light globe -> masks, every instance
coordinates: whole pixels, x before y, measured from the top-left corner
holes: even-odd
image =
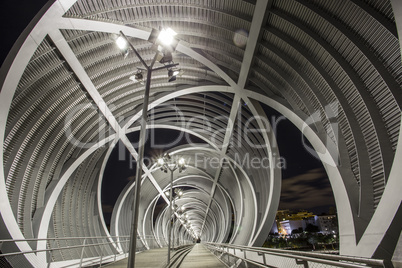
[[[170,28],[165,29],[161,30],[159,34],[158,39],[163,45],[168,46],[172,44],[174,39],[174,36],[178,34],[173,30]]]

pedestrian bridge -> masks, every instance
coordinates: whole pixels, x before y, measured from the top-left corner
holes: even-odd
[[[90,265],[91,261],[103,263],[126,257],[130,247],[133,253],[166,248],[170,241],[176,246],[199,239],[205,244],[198,245],[184,258],[183,265],[199,250],[210,250],[221,262],[239,265],[304,266],[318,260],[317,255],[255,249],[262,246],[274,223],[280,200],[286,161],[303,166],[300,150],[322,163],[323,182],[329,183],[336,203],[339,231],[340,255],[329,259],[327,255],[320,258],[343,267],[354,258],[383,260],[396,266],[402,263],[402,130],[401,126],[402,84],[401,40],[402,32],[402,0],[64,0],[50,0],[21,34],[0,70],[0,250],[2,265],[18,267],[57,267]],[[186,161],[179,167],[174,162],[164,166],[156,159],[168,153],[172,160],[183,157]],[[167,45],[157,33],[171,32],[168,27],[177,33]],[[290,147],[289,132],[296,133],[302,149]],[[293,186],[303,193],[309,185],[302,177]],[[285,119],[293,129],[279,132]],[[281,155],[285,148],[292,152],[287,159]],[[127,242],[129,236],[134,237],[131,246]]]
[[[343,267],[347,268],[380,267],[393,267],[390,263],[383,259],[366,258],[341,255],[335,251],[301,251],[255,247],[239,246],[229,244],[207,243],[195,243],[191,241],[182,241],[169,250],[152,239],[139,239],[140,241],[135,256],[134,267],[141,268],[149,267],[154,268],[180,267],[184,268],[233,267],[284,267],[289,268],[296,267]],[[63,239],[67,246],[56,247],[62,241],[48,240],[48,249],[25,252],[17,252],[0,254],[0,267],[9,267],[9,262],[18,263],[21,267],[25,266],[24,259],[33,254],[39,255],[43,253],[50,256],[55,256],[68,253],[80,257],[64,261],[49,262],[46,267],[100,267],[117,268],[128,267],[131,257],[127,250],[119,251],[109,251],[113,247],[122,246],[128,250],[129,237],[115,237],[112,242],[110,237],[94,237],[83,239]],[[2,241],[2,244],[15,243],[23,241]],[[96,255],[90,254],[97,251]],[[78,241],[84,241],[80,245]],[[145,240],[147,244],[142,244]]]
[[[212,267],[221,268],[227,267],[214,254],[210,252],[207,248],[200,244],[197,244],[189,246],[189,252],[185,251],[186,252],[174,252],[172,259],[171,267],[195,268],[202,267]],[[166,256],[167,258],[166,249],[162,248],[163,249],[155,249],[144,252],[137,255],[135,267],[166,267],[167,263]],[[106,267],[114,268],[127,267],[127,260],[125,259],[109,265]],[[179,249],[174,250],[179,251]]]
[[[282,250],[271,250],[258,248],[236,247],[225,245],[199,244],[185,246],[183,252],[178,247],[173,257],[174,261],[170,262],[170,266],[167,266],[166,255],[166,249],[155,249],[143,252],[138,254],[135,267],[141,268],[150,267],[154,268],[159,267],[203,268],[246,267],[286,267],[290,268],[295,267],[356,267],[387,267],[382,260],[369,259],[350,257],[341,257],[334,255],[328,255],[316,253],[302,252],[291,252]],[[123,268],[127,267],[127,259],[125,259],[105,266],[111,268]]]

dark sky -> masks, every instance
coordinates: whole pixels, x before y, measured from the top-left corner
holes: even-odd
[[[23,31],[28,25],[30,22],[45,4],[49,2],[55,2],[52,0],[17,0],[19,1],[11,0],[2,0],[0,3],[0,34],[1,38],[0,45],[0,66],[1,66],[5,58],[15,42]]]
[[[294,210],[306,209],[312,211],[317,214],[326,213],[329,207],[334,206],[333,194],[329,184],[329,181],[326,173],[324,169],[320,167],[315,169],[309,170],[302,174],[287,178],[282,181],[282,186],[280,208]]]
[[[288,209],[296,211],[303,209],[319,214],[328,212],[328,208],[335,205],[335,203],[328,177],[322,164],[316,156],[312,156],[304,147],[302,139],[310,146],[311,146],[302,135],[300,132],[289,120],[285,119],[280,121],[277,126],[277,142],[280,155],[285,159],[286,164],[286,168],[282,169],[282,185],[279,209]],[[282,115],[267,106],[263,105],[262,106],[270,122],[278,119]]]
[[[278,135],[277,139],[281,156],[285,159],[287,165],[282,174],[283,179],[281,195],[280,208],[295,209],[293,210],[304,209],[310,210],[316,213],[326,212],[329,206],[334,206],[334,201],[328,178],[320,162],[303,148],[301,140],[301,134],[295,126],[287,120],[283,120],[278,125]],[[18,37],[44,5],[53,2],[53,0],[22,0],[16,1],[4,0],[0,2],[0,33],[2,37],[0,44],[0,63],[1,65]],[[110,160],[112,164],[107,167],[105,176],[106,178],[104,189],[110,189],[105,201],[105,209],[110,210],[121,189],[129,182],[136,170],[129,170],[129,163],[115,163],[116,161]],[[277,112],[267,107],[263,107],[269,118],[281,116]],[[111,159],[116,158],[116,152],[113,152]],[[136,140],[136,134],[132,134],[131,139]],[[114,171],[117,168],[119,172],[118,176]],[[315,205],[320,203],[320,207]]]

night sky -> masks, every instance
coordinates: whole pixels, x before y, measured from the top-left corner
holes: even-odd
[[[287,166],[282,172],[283,181],[281,194],[280,209],[289,209],[293,210],[306,209],[318,214],[328,211],[328,207],[335,205],[328,178],[322,165],[316,158],[312,156],[303,148],[302,141],[302,135],[294,125],[287,120],[282,120],[278,126],[278,135],[277,139],[281,156],[286,160]],[[46,0],[26,0],[12,1],[6,0],[0,2],[0,33],[2,37],[0,44],[0,63],[1,65],[14,43],[25,28],[44,5],[49,2]],[[105,181],[102,193],[106,216],[110,215],[112,207],[120,192],[124,187],[134,176],[135,170],[130,168],[129,162],[117,161],[117,149],[112,154],[105,172]],[[264,106],[264,109],[269,119],[272,116],[280,116],[276,111]],[[173,137],[178,133],[168,132],[162,133],[160,131],[158,136]],[[132,141],[136,141],[139,135],[135,133],[129,136]],[[148,151],[148,154],[157,153],[154,151]]]
[[[318,159],[317,156],[313,156],[304,148],[302,140],[311,146],[296,127],[288,120],[286,119],[279,122],[277,128],[277,141],[280,155],[286,160],[286,168],[282,170],[282,183],[281,196],[279,205],[279,209],[288,209],[296,211],[303,209],[319,214],[328,212],[329,207],[335,207],[335,203],[328,177],[322,164]],[[277,118],[282,115],[267,106],[263,105],[262,106],[267,115],[268,119],[272,122],[271,117]]]
[[[11,49],[13,45],[23,31],[28,25],[29,23],[41,9],[44,6],[49,2],[53,2],[53,0],[20,0],[16,1],[8,0],[2,0],[0,3],[0,34],[1,38],[0,45],[0,66],[1,66],[5,58]]]

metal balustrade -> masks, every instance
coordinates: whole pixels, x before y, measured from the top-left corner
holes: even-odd
[[[35,239],[7,240],[0,240],[0,267],[4,268],[8,267],[23,267],[22,263],[26,263],[25,256],[32,254],[38,255],[41,253],[46,253],[46,267],[81,267],[97,265],[100,267],[104,264],[114,262],[128,257],[129,236],[104,236],[102,237],[80,237],[58,238]],[[157,248],[161,248],[167,246],[157,241],[164,241],[164,238],[159,238],[151,236],[142,237],[138,236],[137,247],[137,252]],[[10,248],[22,242],[27,242],[33,250],[21,252],[20,251],[10,252]],[[47,249],[35,250],[37,241],[46,241]],[[192,243],[191,241],[180,241],[181,245]]]
[[[128,257],[128,250],[129,236],[107,236],[103,237],[81,237],[59,238],[36,239],[8,240],[0,240],[0,250],[7,248],[20,242],[27,242],[33,248],[38,241],[46,241],[48,248],[41,250],[34,250],[22,252],[11,252],[0,254],[0,267],[4,268],[16,266],[19,263],[23,263],[26,255],[46,252],[47,260],[46,267],[81,267],[97,265],[100,267],[105,264],[117,261]],[[382,260],[340,255],[309,252],[288,250],[240,246],[236,245],[212,243],[205,243],[206,247],[230,267],[301,267],[319,268],[334,267],[356,268],[361,267],[387,267],[386,263]],[[167,246],[159,244],[158,240],[164,242],[164,238],[158,239],[152,236],[144,237],[138,237],[137,251],[142,251]],[[192,244],[192,241],[180,241],[180,245]],[[67,256],[78,256],[78,258],[70,258]],[[57,258],[63,256],[63,261]]]
[[[353,268],[364,267],[388,267],[384,260],[339,255],[308,252],[254,247],[239,246],[227,244],[209,243],[205,243],[206,247],[211,251],[230,267],[253,267],[284,267],[288,268],[297,267],[314,268],[337,267]]]

